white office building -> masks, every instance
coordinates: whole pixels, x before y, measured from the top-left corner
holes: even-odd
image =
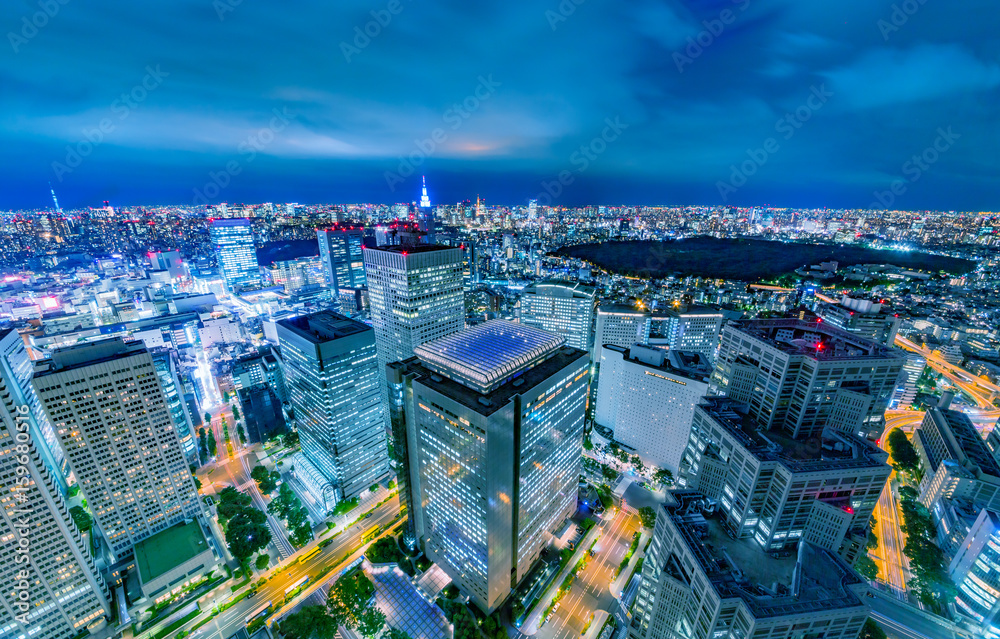
[[[695,406],[708,391],[711,369],[705,357],[699,353],[658,349],[636,344],[628,348],[606,344],[602,350],[601,381],[597,394],[595,423],[613,430],[615,439],[635,451],[646,465],[667,469],[676,474],[688,440],[688,435]]]
[[[189,518],[201,517],[202,509],[177,429],[169,410],[152,357],[142,343],[126,343],[120,337],[103,341],[58,349],[34,374],[33,384],[101,533],[117,560],[128,554],[136,543]]]
[[[596,291],[593,287],[578,283],[558,280],[546,280],[527,287],[523,290],[520,302],[520,322],[525,325],[555,333],[564,337],[568,346],[590,351],[592,343]]]
[[[55,475],[44,460],[45,442],[31,405],[35,400],[30,384],[32,367],[20,335],[13,329],[0,334],[0,503],[0,584],[0,636],[14,638],[72,639],[89,629],[95,631],[103,627],[111,613],[107,585],[100,576],[81,535],[70,515]]]

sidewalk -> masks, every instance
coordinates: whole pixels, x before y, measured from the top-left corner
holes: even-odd
[[[611,582],[610,591],[612,595],[616,600],[620,600],[625,587],[631,577],[636,565],[640,559],[644,557],[646,544],[652,536],[643,530],[640,530],[640,539],[636,551],[634,552],[627,565],[618,576]]]

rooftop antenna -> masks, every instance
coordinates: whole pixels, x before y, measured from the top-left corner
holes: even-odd
[[[55,208],[55,212],[62,213],[62,210],[59,204],[55,193],[51,183],[49,183],[50,189],[50,193],[51,193]]]

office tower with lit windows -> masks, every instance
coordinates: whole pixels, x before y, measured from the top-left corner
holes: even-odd
[[[415,347],[416,357],[390,366],[399,427],[405,429],[406,450],[400,474],[405,480],[413,529],[426,554],[484,611],[493,612],[529,572],[551,536],[576,509],[589,367],[588,353],[565,346],[563,337],[504,320],[494,320]]]
[[[317,237],[322,270],[327,284],[334,291],[345,289],[360,289],[366,286],[366,280],[363,253],[364,230],[362,226],[344,225],[338,225],[325,229],[317,229]]]
[[[736,539],[749,539],[763,550],[779,552],[804,540],[838,553],[851,563],[863,547],[871,515],[892,469],[887,463],[888,454],[866,439],[834,428],[797,438],[779,429],[769,428],[755,420],[749,407],[730,398],[706,396],[695,409],[686,450],[681,462],[679,486],[694,489],[719,502],[721,523]]]
[[[926,359],[921,355],[910,352],[905,352],[906,358],[901,376],[890,403],[890,408],[899,409],[906,409],[911,407],[917,394],[917,384],[927,366]]]
[[[327,509],[332,509],[339,500],[357,496],[374,484],[387,478],[389,471],[388,455],[383,408],[380,398],[374,331],[366,325],[331,311],[322,311],[308,315],[284,320],[276,323],[285,369],[285,380],[300,439],[302,452],[296,461],[296,475],[311,492],[322,499]]]
[[[556,280],[546,280],[527,287],[523,290],[520,302],[520,323],[558,334],[565,338],[568,346],[589,351],[592,345],[596,289],[580,283]]]
[[[411,246],[388,246],[364,249],[364,260],[372,321],[377,349],[383,401],[387,411],[390,405],[385,377],[385,367],[388,363],[409,359],[420,344],[458,332],[464,327],[465,310],[463,286],[463,252],[461,248],[438,245],[415,245]]]
[[[723,314],[719,309],[699,306],[691,306],[684,308],[680,307],[656,312],[649,316],[648,342],[651,346],[666,347],[670,349],[701,353],[710,361],[714,360],[715,352],[719,343],[719,337],[723,322]]]
[[[101,577],[72,518],[57,479],[58,474],[43,457],[47,447],[36,412],[37,399],[30,385],[32,368],[21,337],[15,329],[0,333],[0,509],[0,537],[3,541],[0,551],[0,637],[43,637],[47,639],[73,639],[88,630],[100,630],[111,613],[107,585]]]
[[[606,343],[626,348],[636,343],[646,344],[649,339],[649,314],[641,310],[631,306],[613,304],[600,306],[596,312],[595,333],[592,351],[592,358],[595,363],[600,363],[601,349]]]
[[[136,543],[187,519],[203,516],[202,509],[179,435],[168,406],[152,356],[141,342],[124,342],[120,337],[58,349],[37,368],[32,381],[46,413],[56,432],[69,464],[94,516],[95,522],[117,560],[129,554]]]
[[[766,551],[751,540],[730,538],[713,502],[697,491],[672,491],[666,503],[656,506],[656,521],[641,572],[641,582],[628,629],[630,639],[708,639],[718,637],[776,639],[800,638],[857,639],[869,613],[864,595],[870,586],[836,553],[808,541],[800,543],[794,552],[774,554]]]
[[[161,348],[152,352],[153,361],[159,376],[167,406],[175,427],[186,457],[190,463],[198,463],[197,441],[194,435],[195,428],[183,393],[184,387],[179,376],[176,352]]]
[[[843,294],[839,303],[822,303],[817,313],[825,321],[848,332],[889,346],[893,345],[902,320],[898,314],[883,309],[883,302],[853,298]]]
[[[629,349],[607,344],[602,348],[601,381],[598,389],[594,417],[596,424],[612,429],[616,441],[630,448],[646,465],[669,470],[676,475],[687,440],[695,407],[708,390],[711,367],[701,353],[672,350],[668,352],[635,343]]]
[[[874,440],[880,436],[884,427],[883,415],[901,374],[906,356],[898,350],[839,329],[821,320],[776,319],[732,321],[723,329],[712,385],[720,392],[749,405],[753,417],[767,429],[784,429],[793,437],[808,437],[830,427],[856,433]]]
[[[210,227],[210,239],[215,253],[218,269],[228,291],[235,294],[245,290],[259,289],[262,285],[262,281],[253,237],[251,220],[244,218],[230,218],[228,219],[212,219]]]
[[[996,639],[1000,634],[1000,572],[997,568],[1000,564],[1000,512],[982,508],[948,566],[948,574],[958,589],[954,601],[956,611],[975,625],[976,635],[989,639]]]

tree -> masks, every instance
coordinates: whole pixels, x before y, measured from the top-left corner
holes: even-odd
[[[258,570],[262,570],[266,569],[269,565],[270,561],[268,554],[262,553],[256,558],[255,565]]]
[[[74,522],[81,533],[87,532],[92,527],[93,519],[82,507],[77,505],[70,508],[70,513]]]
[[[295,527],[290,536],[290,540],[293,545],[300,547],[305,545],[313,538],[311,526],[307,523],[304,523],[296,527]]]
[[[653,473],[653,481],[658,484],[668,485],[672,485],[674,481],[674,477],[670,469],[660,468]]]
[[[196,488],[196,490],[200,491],[202,487],[202,483],[198,477],[194,476],[193,478]]]
[[[240,419],[240,413],[236,405],[235,407],[235,404],[232,408],[232,413],[234,421]]]
[[[226,521],[230,519],[251,506],[252,501],[249,495],[240,492],[235,488],[230,486],[223,489],[218,495],[219,502],[217,508],[218,515],[221,520]]]
[[[247,508],[228,521],[226,532],[226,540],[232,554],[242,566],[246,565],[248,559],[255,553],[267,547],[271,540],[271,534],[269,529],[266,525],[266,516],[262,511],[252,508]]]
[[[615,451],[615,455],[622,464],[629,464],[630,457],[625,450],[621,448],[617,448]]]
[[[895,428],[889,434],[887,440],[888,446],[897,470],[908,472],[913,472],[917,471],[919,463],[919,458],[912,444],[901,429]]]
[[[406,632],[395,628],[390,627],[387,632],[383,635],[383,639],[413,639]]]
[[[641,475],[644,471],[645,467],[641,459],[638,455],[633,455],[630,460],[635,469],[637,473]]]
[[[209,455],[213,457],[217,455],[217,443],[215,438],[214,433],[208,433],[207,436],[208,451]]]
[[[376,492],[378,488],[378,484],[376,483],[377,484],[372,484],[370,487],[370,491],[372,492]]]
[[[656,516],[654,509],[648,506],[640,508],[638,512],[641,520],[641,525],[646,528],[653,528],[655,524]]]
[[[212,417],[211,413],[207,412],[204,415],[204,420],[206,423],[210,423],[212,421]]]
[[[322,605],[303,606],[298,612],[286,616],[278,626],[278,632],[286,639],[332,639],[336,633],[337,625]]]
[[[369,639],[376,636],[385,625],[386,617],[376,606],[373,606],[361,614],[357,627],[357,631],[363,636]]]
[[[866,621],[862,629],[858,639],[887,639],[887,635],[875,621],[870,616]]]
[[[273,473],[269,471],[262,465],[256,465],[251,471],[250,475],[257,483],[259,488],[262,493],[270,493],[277,488],[276,478]]]
[[[872,559],[865,554],[860,554],[855,563],[854,568],[858,573],[870,581],[875,580],[878,575],[878,568]]]
[[[299,436],[297,431],[289,431],[282,436],[284,445],[287,447],[293,447],[299,445]]]
[[[374,606],[369,607],[369,603],[375,591],[374,585],[362,571],[356,570],[337,580],[329,592],[327,606],[330,615],[336,623],[358,631],[367,636],[371,636],[381,628],[385,620],[384,614],[379,621],[378,616],[369,616],[365,614],[371,610],[378,612]],[[373,633],[368,633],[374,626],[378,626]],[[363,631],[360,626],[364,621],[365,626]]]

